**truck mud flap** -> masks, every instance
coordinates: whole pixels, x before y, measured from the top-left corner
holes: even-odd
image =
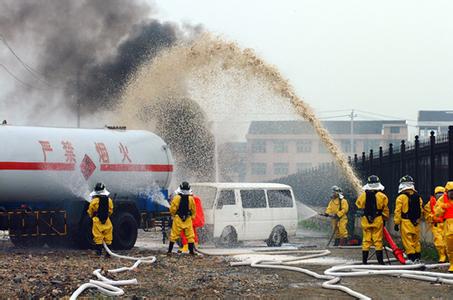
[[[63,236],[67,235],[67,216],[66,211],[60,210],[62,211],[24,211],[4,212],[0,212],[0,225],[2,230],[9,230],[9,236],[22,237],[47,236]]]

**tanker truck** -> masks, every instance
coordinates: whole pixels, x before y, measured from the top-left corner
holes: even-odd
[[[107,187],[114,202],[114,212],[111,218],[113,225],[113,249],[130,249],[136,243],[138,228],[146,229],[157,226],[165,227],[165,221],[169,222],[168,205],[168,190],[173,169],[173,160],[168,146],[160,137],[150,132],[141,130],[129,130],[119,127],[108,127],[101,129],[55,128],[0,125],[0,217],[0,230],[8,230],[11,241],[16,245],[21,247],[46,245],[55,246],[67,243],[80,247],[89,247],[92,242],[91,229],[91,221],[86,212],[90,201],[89,193],[97,182],[103,182]]]

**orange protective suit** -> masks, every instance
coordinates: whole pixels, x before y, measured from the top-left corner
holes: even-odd
[[[192,224],[194,233],[194,241],[197,246],[199,242],[198,235],[196,229],[197,228],[203,227],[205,223],[204,213],[201,200],[198,196],[194,195],[193,196],[194,200],[196,209],[196,217],[192,220]],[[182,230],[181,235],[181,241],[183,246],[182,251],[188,251],[188,241],[183,231]]]

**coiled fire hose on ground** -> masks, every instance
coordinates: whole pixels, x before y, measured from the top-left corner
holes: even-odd
[[[331,267],[324,271],[323,275],[307,269],[291,265],[302,264],[308,259],[318,257],[326,256],[332,253],[328,250],[266,250],[262,251],[256,250],[254,254],[266,255],[271,255],[276,254],[280,255],[295,254],[299,254],[303,255],[287,258],[281,258],[277,257],[274,259],[270,258],[248,259],[230,263],[231,266],[243,266],[245,265],[257,268],[263,268],[278,269],[299,272],[313,277],[317,279],[327,280],[321,284],[323,288],[342,291],[358,299],[372,299],[367,296],[342,285],[338,285],[342,277],[349,277],[387,275],[431,282],[437,282],[447,284],[453,284],[453,274],[436,272],[424,271],[424,270],[446,266],[450,263],[436,264],[388,265],[372,265],[350,264],[335,266]],[[229,255],[249,254],[253,254],[249,251],[244,253],[233,252]],[[199,250],[202,254],[209,255],[216,255],[205,251]],[[368,261],[375,264],[378,261]],[[396,258],[390,261],[397,262]],[[226,252],[220,255],[228,255]]]
[[[99,280],[91,280],[87,283],[83,284],[71,295],[70,300],[75,300],[81,293],[87,289],[91,288],[95,288],[108,296],[120,296],[124,294],[124,290],[118,287],[118,286],[138,284],[137,279],[123,280],[112,280],[105,277],[101,269],[97,269],[92,272],[97,278]],[[138,258],[120,255],[112,252],[105,243],[103,245],[106,251],[113,257],[128,260],[133,260],[136,262],[130,267],[123,267],[106,271],[107,275],[109,273],[111,274],[134,270],[136,268],[142,263],[153,263],[157,260],[155,256],[143,257]]]

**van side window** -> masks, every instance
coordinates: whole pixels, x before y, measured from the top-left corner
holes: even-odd
[[[242,203],[243,208],[266,208],[267,206],[266,201],[265,194],[264,190],[242,190],[240,191]]]
[[[224,205],[235,205],[235,195],[234,190],[222,190],[221,192],[220,190],[219,196],[217,202],[217,209],[221,209]]]
[[[267,192],[269,204],[269,207],[274,208],[289,207],[293,207],[293,201],[290,190],[268,190]]]

